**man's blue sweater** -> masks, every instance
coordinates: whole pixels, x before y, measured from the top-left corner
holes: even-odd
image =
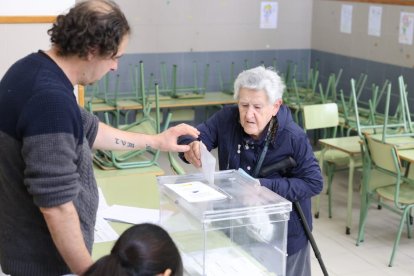
[[[86,246],[90,250],[92,249],[95,220],[98,202],[98,195],[92,167],[91,148],[97,133],[98,119],[78,107],[73,91],[73,86],[62,70],[45,53],[39,52],[30,55],[16,62],[7,72],[0,83],[0,239],[0,263],[4,272],[13,275],[59,275],[71,272],[57,250],[53,242],[47,226],[39,207],[54,207],[72,201],[77,209]]]

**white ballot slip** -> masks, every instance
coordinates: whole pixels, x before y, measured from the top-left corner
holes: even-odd
[[[133,207],[128,206],[116,205],[112,205],[104,210],[102,213],[103,218],[113,221],[128,223],[132,224],[147,223],[158,223],[159,221],[160,214],[158,209],[153,209]]]
[[[103,217],[99,216],[97,216],[96,223],[95,222],[94,242],[96,243],[114,241],[118,239],[120,237],[117,233]]]
[[[172,190],[184,199],[189,202],[199,202],[217,200],[224,199],[228,197],[226,195],[207,185],[201,182],[197,181],[192,181],[194,182],[190,182],[175,184],[165,184],[165,186]]]
[[[216,163],[216,159],[215,158],[207,149],[205,145],[201,142],[200,141],[200,145],[201,161],[202,165],[201,169],[204,176],[210,185],[214,185],[214,175]]]

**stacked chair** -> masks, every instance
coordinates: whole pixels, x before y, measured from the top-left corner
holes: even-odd
[[[130,151],[108,151],[98,150],[94,156],[94,161],[99,167],[107,169],[114,168],[121,169],[147,167],[155,165],[159,156],[160,150],[145,149]],[[124,130],[149,134],[157,134],[168,127],[171,114],[169,114],[162,129],[160,125],[160,114],[158,94],[158,85],[155,85],[156,96],[155,101],[155,112],[156,116],[155,119],[150,116],[150,110],[149,106],[143,109],[143,117],[130,124],[120,128]],[[109,123],[107,113],[106,115],[107,124]]]
[[[385,209],[400,215],[400,221],[397,228],[397,232],[388,265],[392,267],[404,227],[406,225],[408,238],[412,238],[412,221],[411,212],[414,205],[414,170],[409,165],[404,166],[399,157],[399,151],[404,149],[404,147],[399,147],[397,142],[408,138],[413,140],[414,134],[412,130],[411,121],[407,99],[406,88],[402,77],[399,78],[400,98],[400,108],[402,114],[399,123],[388,124],[391,88],[392,85],[388,84],[386,99],[385,103],[384,122],[382,125],[371,126],[371,128],[381,129],[381,133],[377,134],[363,130],[369,128],[360,124],[358,115],[356,116],[358,131],[361,136],[363,142],[361,146],[363,153],[363,176],[361,198],[361,204],[359,228],[357,243],[359,246],[365,239],[365,229],[368,218],[368,209],[372,203],[376,203],[379,209]]]
[[[110,114],[114,122],[113,124],[116,128],[120,126],[122,117],[124,117],[126,122],[130,113],[140,109],[147,110],[149,103],[144,90],[144,65],[141,60],[138,65],[130,66],[130,70],[132,87],[132,91],[121,94],[120,91],[120,75],[115,75],[115,83],[111,94],[110,91],[110,75],[108,74],[99,82],[92,87],[92,91],[102,89],[101,98],[93,97],[87,101],[87,107],[90,112],[94,113],[103,110]],[[94,91],[92,95],[100,95]]]
[[[224,93],[232,95],[234,91],[233,92],[234,88],[233,88],[235,77],[235,64],[233,61],[230,65],[229,77],[228,81],[224,81],[223,74],[221,67],[219,62],[217,63],[218,73],[218,77],[220,88],[220,90]]]
[[[294,66],[293,72],[289,69],[292,63],[288,63],[285,78],[286,87],[287,87],[283,100],[292,110],[294,114],[294,118],[297,123],[301,125],[300,116],[303,106],[307,105],[314,104],[322,103],[321,98],[317,96],[315,92],[319,74],[318,70],[311,68],[308,74],[307,81],[298,81],[296,75],[296,64],[292,65]]]
[[[199,81],[199,72],[198,63],[194,60],[192,65],[193,77],[193,83],[190,85],[178,85],[178,65],[174,64],[172,65],[171,78],[170,83],[168,79],[167,68],[166,62],[162,62],[160,67],[161,69],[161,73],[160,77],[161,81],[160,94],[162,96],[166,96],[170,98],[203,98],[205,94],[209,78],[210,70],[210,64],[205,64],[204,69],[202,83],[200,86]],[[153,80],[150,81],[152,84]]]
[[[155,85],[155,99],[154,104],[149,101],[146,92],[144,77],[144,66],[142,60],[138,66],[133,67],[132,79],[133,95],[128,99],[118,100],[119,82],[117,81],[115,92],[115,97],[111,100],[116,110],[111,113],[115,118],[114,127],[130,131],[151,134],[157,134],[168,127],[171,114],[168,114],[167,118],[163,123],[163,127],[161,127],[161,119],[159,103],[159,96],[158,85]],[[141,149],[143,150],[125,151],[105,151],[99,150],[94,153],[94,160],[95,164],[104,169],[120,169],[148,167],[156,164],[160,151],[151,149]],[[120,121],[121,111],[127,112],[132,110],[127,109],[126,102],[140,106],[136,119],[133,123],[120,126]],[[105,120],[107,124],[111,124],[109,117],[109,113],[105,111]],[[89,111],[93,112],[93,105],[90,101],[89,106]],[[155,111],[152,110],[155,103]],[[127,116],[128,112],[123,115]]]

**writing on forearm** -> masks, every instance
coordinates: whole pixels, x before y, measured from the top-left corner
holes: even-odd
[[[115,143],[121,145],[125,147],[131,148],[135,148],[135,144],[118,138],[115,138]]]

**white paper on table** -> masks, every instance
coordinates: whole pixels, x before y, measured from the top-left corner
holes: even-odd
[[[98,209],[97,213],[99,214],[101,212],[107,208],[108,208],[108,205],[104,196],[102,189],[99,186],[98,188],[99,202]]]
[[[214,185],[214,175],[216,163],[216,159],[215,158],[207,149],[205,145],[201,142],[200,141],[200,145],[201,163],[202,165],[201,169],[204,176],[210,185]]]
[[[160,215],[160,211],[157,209],[153,209],[132,207],[126,206],[117,205],[113,205],[102,211],[102,215],[105,219],[113,221],[128,223],[133,224],[146,223],[144,222],[151,223],[155,223],[155,224],[159,223]]]
[[[263,266],[259,262],[255,262],[254,259],[248,257],[246,253],[241,250],[234,247],[225,247],[209,250],[206,254],[206,274],[209,275],[258,275],[269,275],[269,271]],[[201,270],[203,263],[203,251],[199,251],[188,254],[182,254],[183,262],[186,268],[187,269],[202,274]]]
[[[94,241],[96,243],[105,242],[117,240],[119,236],[115,231],[103,217],[99,216],[97,216],[96,223],[95,222]]]
[[[163,184],[168,188],[172,190],[189,202],[199,202],[217,200],[224,199],[228,197],[226,195],[207,185],[201,182],[197,181],[189,182],[175,184]]]

